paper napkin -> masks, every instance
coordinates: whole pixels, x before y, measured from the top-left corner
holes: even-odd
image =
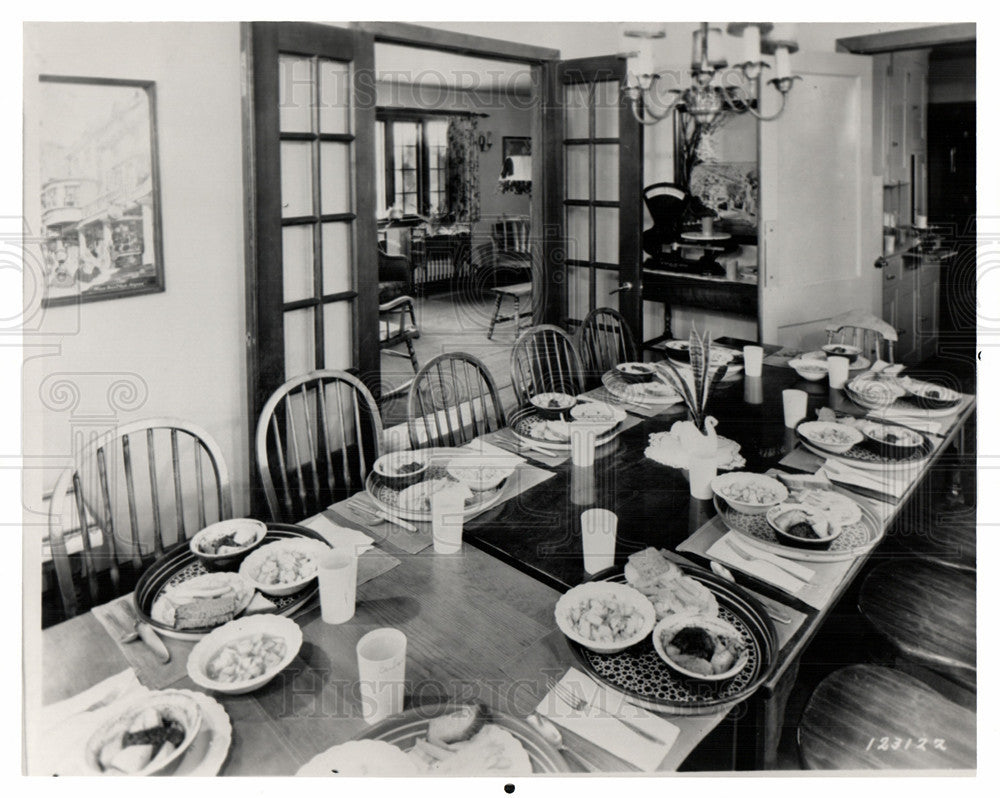
[[[585,699],[592,706],[581,710],[575,710],[550,691],[535,708],[555,723],[647,773],[656,770],[677,739],[680,731],[678,727],[657,715],[626,702],[623,697],[605,690],[584,673],[571,667],[558,683]],[[601,710],[619,715],[662,742],[656,743],[646,739]]]
[[[338,525],[322,514],[318,514],[299,523],[300,525],[311,529],[321,535],[331,547],[343,549],[352,548],[358,556],[374,547],[374,539],[359,530]]]
[[[795,596],[807,585],[808,580],[798,578],[783,570],[772,562],[768,562],[762,559],[749,559],[741,555],[730,546],[727,539],[735,533],[730,532],[714,543],[706,552],[706,556],[711,559],[755,577]]]

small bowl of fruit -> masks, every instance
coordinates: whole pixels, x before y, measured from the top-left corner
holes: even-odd
[[[565,419],[570,410],[576,405],[577,401],[576,397],[566,393],[558,392],[547,392],[534,395],[530,399],[530,403],[537,411],[539,416],[548,420]]]
[[[784,503],[771,508],[768,512],[766,518],[781,543],[795,548],[823,550],[829,548],[842,531],[843,527],[831,524],[828,517],[816,506],[802,504]]]
[[[249,518],[240,518],[221,521],[204,528],[192,537],[189,544],[191,551],[208,571],[232,570],[241,563],[244,558],[264,540],[268,529],[264,522]]]

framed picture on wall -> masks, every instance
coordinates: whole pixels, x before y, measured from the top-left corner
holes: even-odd
[[[39,77],[39,126],[41,255],[44,274],[44,307],[164,291],[164,280],[154,82],[44,75]]]

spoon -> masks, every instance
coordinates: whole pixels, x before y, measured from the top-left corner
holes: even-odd
[[[578,754],[566,746],[562,734],[554,723],[537,712],[532,712],[525,720],[531,725],[549,742],[586,772],[595,772],[597,768]]]

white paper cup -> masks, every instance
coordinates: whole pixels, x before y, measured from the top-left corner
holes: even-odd
[[[755,345],[749,345],[743,347],[744,363],[744,373],[746,377],[760,377],[762,373],[763,348]]]
[[[431,501],[433,545],[435,552],[443,554],[457,553],[462,548],[464,499],[456,492],[444,490],[434,494]]]
[[[381,628],[368,633],[361,638],[356,647],[362,715],[367,724],[373,724],[402,711],[405,686],[405,671],[407,638],[403,632],[392,628]]]
[[[842,357],[834,356],[827,359],[829,379],[829,387],[842,390],[848,379],[849,371],[849,359]]]
[[[591,509],[581,513],[581,529],[584,557],[584,568],[587,573],[593,574],[610,567],[614,564],[618,518],[616,514],[606,509]]]
[[[926,215],[917,214],[915,217],[914,228],[923,230],[927,228],[928,224],[928,220]]]
[[[571,470],[571,503],[580,506],[592,505],[595,500],[595,470],[591,468],[577,467],[573,466]]]
[[[571,459],[573,465],[579,467],[588,467],[593,466],[595,456],[596,430],[593,425],[574,421],[570,426]]]
[[[355,612],[357,583],[357,556],[342,550],[335,550],[321,558],[318,564],[318,577],[321,607],[321,615],[324,622],[332,624],[344,623],[352,618]]]
[[[713,218],[710,216],[706,216],[701,218],[701,230],[704,235],[711,235],[713,232]]]
[[[690,493],[693,498],[703,500],[712,498],[713,494],[711,483],[717,474],[717,453],[713,452],[708,454],[690,454],[689,459],[689,475]]]
[[[794,428],[798,423],[806,417],[808,396],[805,391],[793,389],[787,389],[782,391],[785,427]]]

